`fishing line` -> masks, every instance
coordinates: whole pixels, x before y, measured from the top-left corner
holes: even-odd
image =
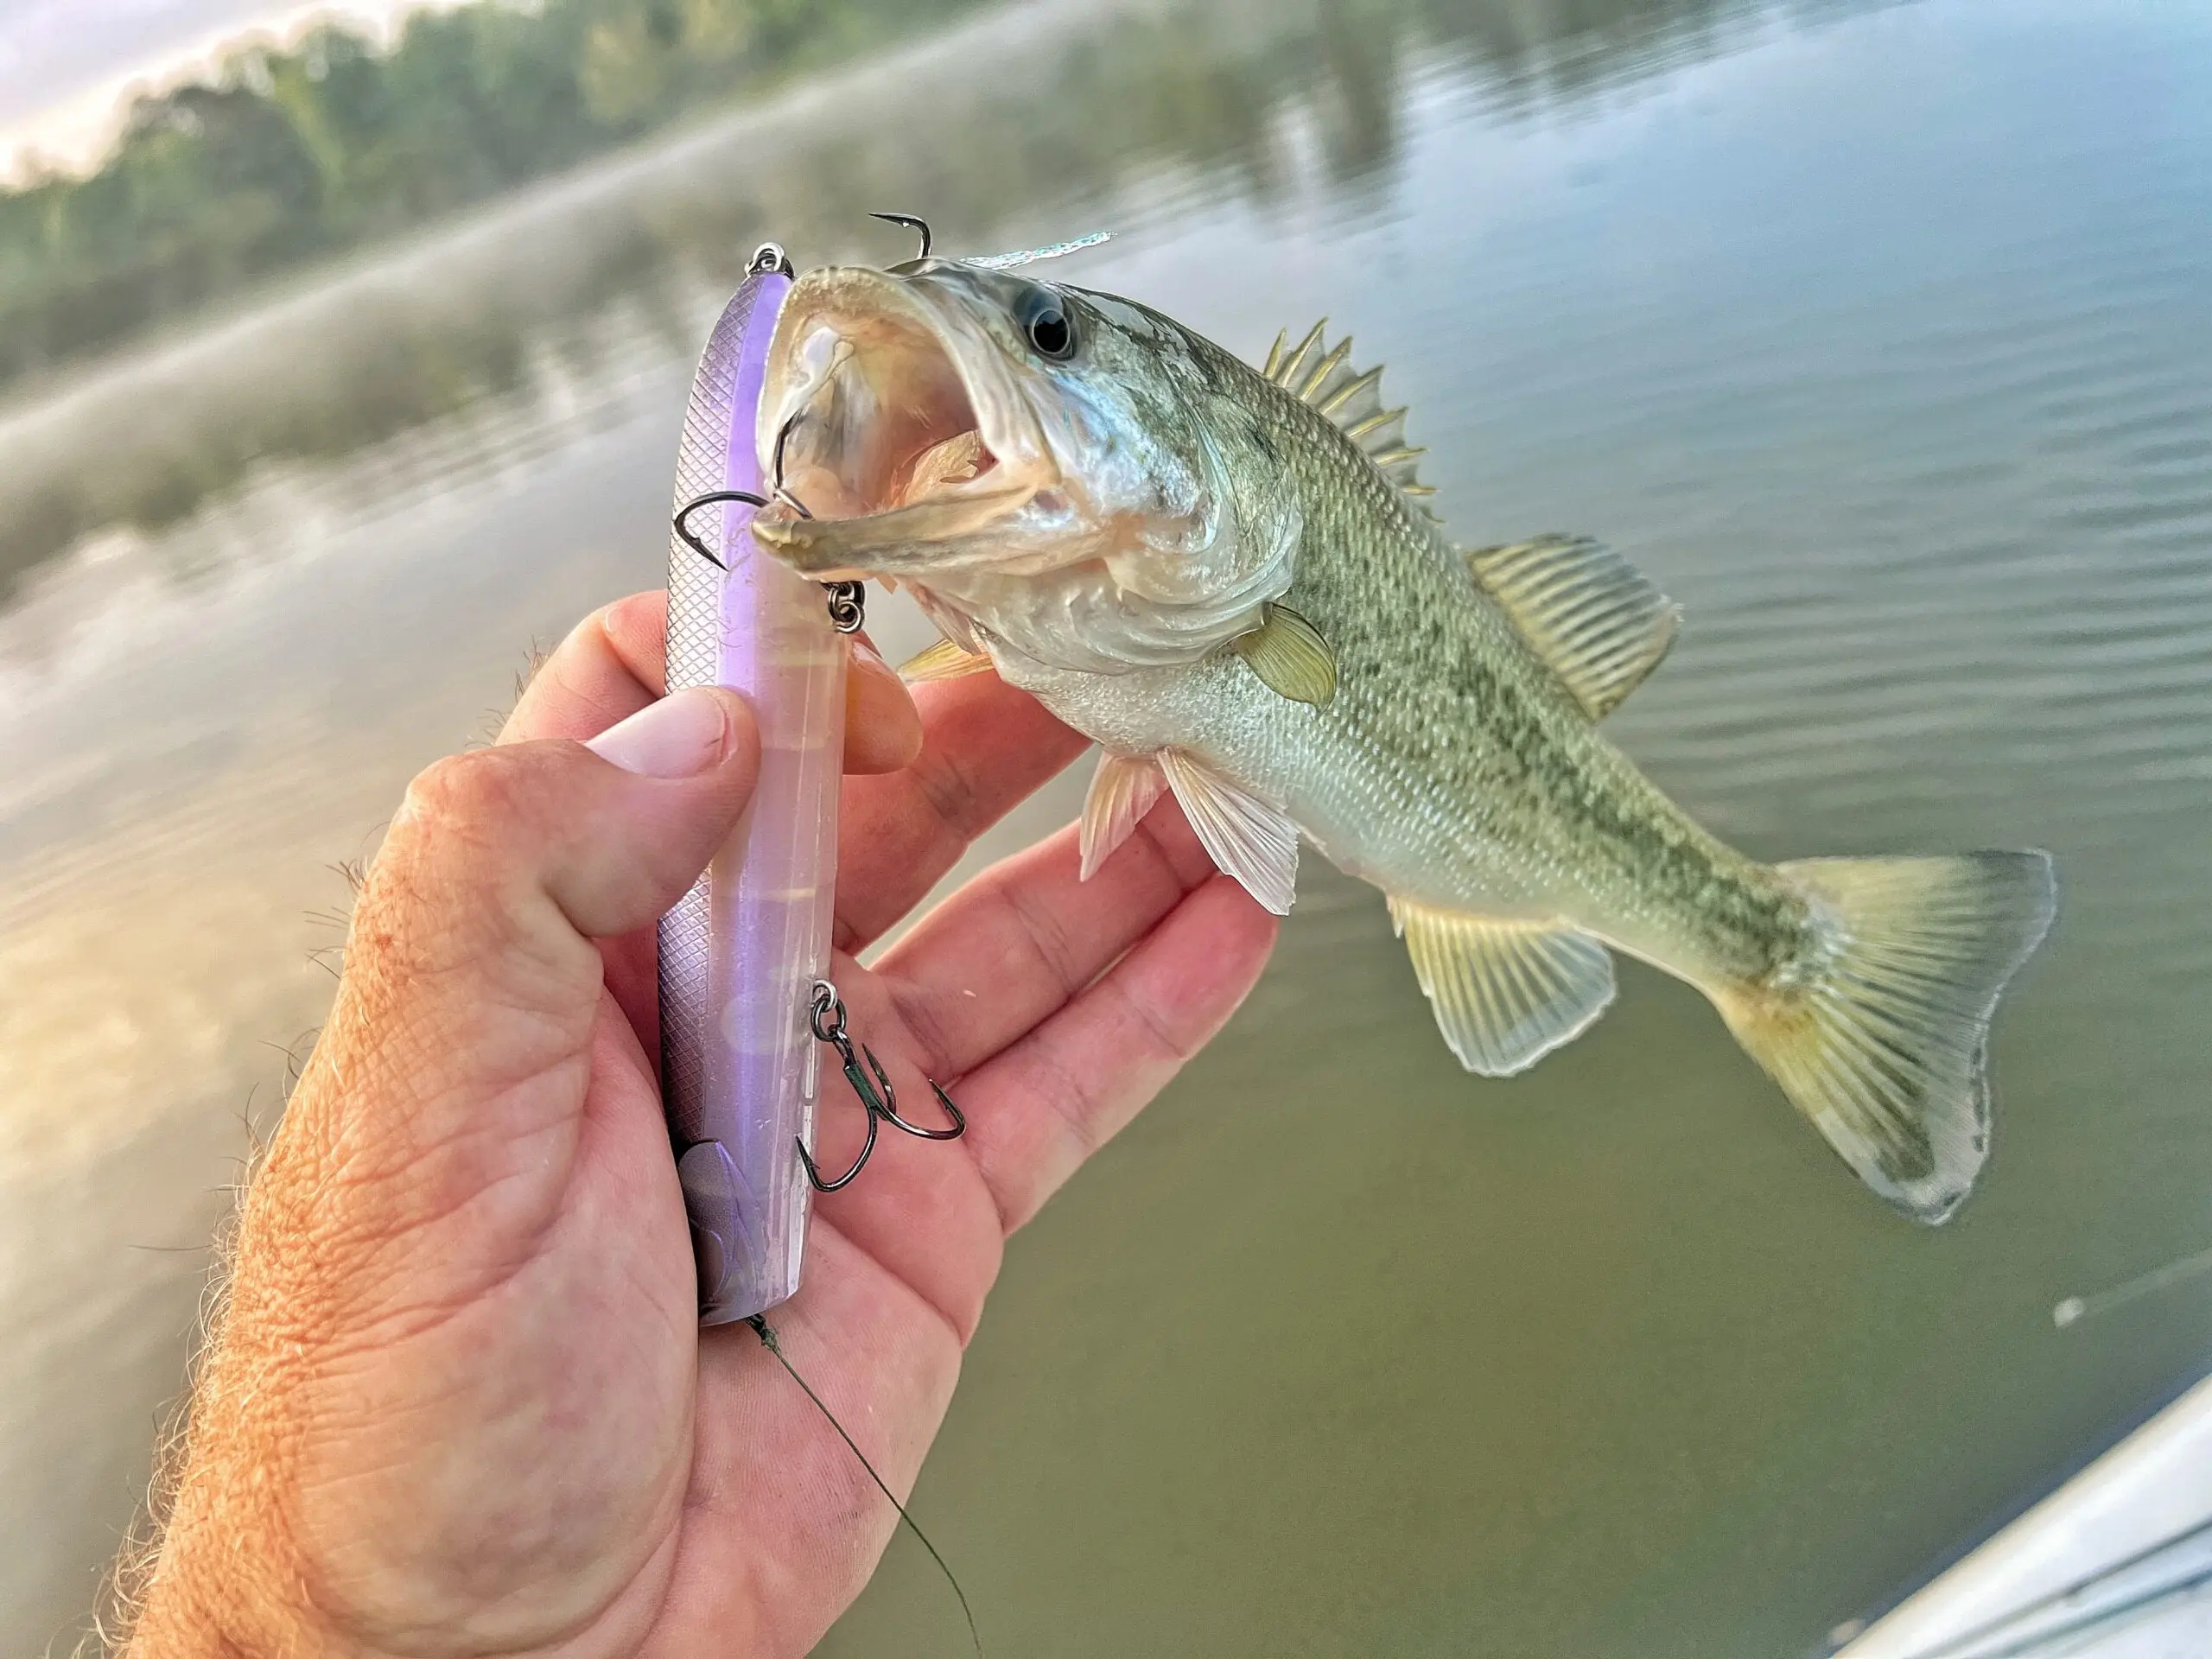
[[[2051,1313],[2053,1324],[2063,1330],[2091,1315],[2104,1313],[2212,1270],[2212,1248],[2169,1262],[2110,1289],[2085,1297],[2071,1295],[2055,1305]]]
[[[744,1321],[753,1328],[768,1351],[774,1357],[844,1442],[868,1476],[893,1507],[900,1520],[925,1548],[950,1586],[963,1611],[978,1659],[982,1659],[984,1650],[970,1605],[949,1564],[884,1481],[842,1424],[784,1353],[776,1333],[762,1315],[754,1314]]]

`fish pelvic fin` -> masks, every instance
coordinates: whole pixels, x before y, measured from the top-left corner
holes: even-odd
[[[1086,794],[1079,826],[1079,880],[1088,880],[1132,833],[1166,785],[1160,766],[1152,757],[1123,755],[1109,750],[1102,752]]]
[[[1294,903],[1300,845],[1297,826],[1286,814],[1180,749],[1169,748],[1158,752],[1159,766],[1196,834],[1219,869],[1238,880],[1258,903],[1275,915],[1287,915]]]
[[[1478,582],[1507,613],[1528,643],[1563,682],[1593,721],[1601,718],[1621,702],[1667,656],[1679,632],[1681,610],[1622,556],[1591,538],[1554,534],[1513,544],[1476,550],[1465,555]]]
[[[975,652],[950,639],[942,639],[899,665],[898,673],[909,684],[933,683],[992,671],[995,665],[988,655]]]
[[[1565,924],[1497,918],[1436,907],[1394,895],[1389,900],[1394,924],[1406,940],[1415,973],[1448,1046],[1467,1070],[1489,1077],[1514,1075],[1577,1036],[1599,1017],[1614,997],[1615,985],[1610,953],[1596,938]]]
[[[1930,1226],[1947,1221],[1966,1198],[1987,1154],[1992,1121],[1986,1053],[1989,1025],[2001,992],[2046,932],[2056,910],[2052,861],[2043,852],[1983,851],[1942,858],[1809,859],[1775,867],[1813,903],[1820,940],[1789,978],[1707,988],[1736,1036],[1866,1184],[1902,1213]]]
[[[1405,408],[1384,408],[1380,391],[1382,366],[1357,369],[1349,361],[1352,340],[1347,336],[1331,345],[1325,340],[1325,318],[1292,346],[1287,330],[1278,335],[1262,370],[1262,375],[1328,417],[1427,519],[1436,518],[1424,499],[1434,491],[1419,480],[1416,462],[1425,450],[1405,442]]]

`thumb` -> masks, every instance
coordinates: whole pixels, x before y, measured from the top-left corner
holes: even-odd
[[[399,901],[387,917],[409,933],[419,968],[454,968],[528,939],[550,946],[616,935],[647,925],[677,901],[731,832],[750,800],[758,772],[758,738],[750,707],[734,692],[700,686],[658,700],[585,743],[563,739],[514,743],[450,757],[416,778],[379,854],[371,887]]]
[[[604,1022],[602,962],[594,939],[643,927],[675,903],[732,832],[750,799],[758,772],[758,741],[749,706],[731,692],[700,687],[654,702],[586,744],[564,738],[513,743],[442,760],[416,779],[380,849],[356,906],[339,996],[271,1150],[268,1177],[330,1217],[321,1233],[296,1217],[298,1236],[313,1242],[334,1224],[392,1236],[463,1208],[507,1176],[525,1151],[539,1175],[546,1166],[541,1132],[549,1123],[572,1124],[586,1095],[580,1061]]]

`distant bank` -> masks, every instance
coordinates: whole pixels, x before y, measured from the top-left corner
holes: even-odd
[[[610,150],[698,111],[980,8],[983,0],[549,0],[536,8],[480,0],[448,10],[418,10],[382,46],[369,30],[332,22],[310,29],[288,50],[250,40],[220,57],[214,79],[139,100],[111,154],[90,176],[46,175],[0,192],[0,385],[109,348],[159,319],[196,309],[261,277],[408,230]]]

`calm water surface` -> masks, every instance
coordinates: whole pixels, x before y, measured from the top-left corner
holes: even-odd
[[[1245,352],[1325,311],[1387,363],[1454,533],[1478,543],[1558,528],[1607,537],[1687,605],[1681,645],[1614,722],[1623,744],[1711,826],[1762,856],[2042,844],[2061,859],[2062,918],[1996,1033],[2000,1136],[1980,1196],[1943,1231],[1914,1230],[1863,1194],[1688,989],[1629,963],[1610,1016],[1523,1079],[1471,1080],[1440,1045],[1376,896],[1313,861],[1274,968],[1229,1033],[1019,1240],[917,1502],[1001,1655],[1809,1655],[1960,1551],[2212,1364],[2212,1278],[2058,1330],[2051,1307],[2211,1243],[2212,400],[2212,12],[2148,3],[1250,5],[1033,5],[622,162],[0,410],[10,473],[0,525],[0,1632],[35,1651],[88,1605],[179,1376],[222,1190],[327,1001],[345,884],[413,770],[486,729],[528,648],[605,598],[652,583],[689,357],[754,238],[779,232],[802,261],[897,256],[861,212],[907,207],[970,249],[1116,228],[1071,279],[1144,297]],[[824,1653],[963,1653],[950,1599],[905,1540]],[[1003,829],[994,853],[1072,812],[1071,779]]]

